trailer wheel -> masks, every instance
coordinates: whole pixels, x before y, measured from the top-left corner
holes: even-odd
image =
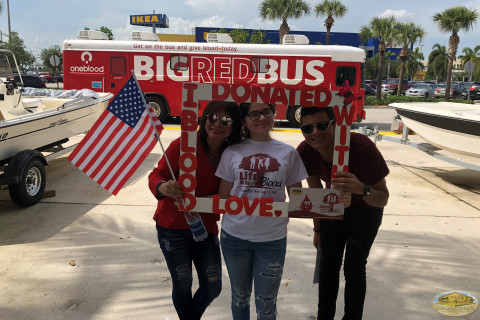
[[[301,107],[299,106],[288,106],[287,111],[286,118],[289,122],[291,126],[295,128],[299,128],[300,126],[300,115]]]
[[[165,101],[163,98],[154,96],[148,96],[147,98],[151,106],[154,110],[157,116],[162,123],[167,121],[166,120],[168,119],[169,115],[169,111]]]
[[[46,177],[44,165],[39,159],[33,158],[28,162],[23,171],[20,181],[17,183],[9,185],[9,192],[12,200],[18,205],[27,207],[37,203],[42,198],[46,183]]]

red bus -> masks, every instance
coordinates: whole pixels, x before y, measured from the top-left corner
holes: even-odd
[[[166,121],[169,116],[181,116],[182,83],[187,82],[248,86],[293,88],[313,90],[319,88],[333,92],[341,90],[348,79],[352,93],[364,97],[364,85],[362,77],[362,67],[365,60],[365,53],[363,49],[347,46],[258,44],[169,42],[138,40],[93,40],[66,40],[63,44],[63,61],[64,89],[76,89],[87,88],[95,91],[117,93],[129,79],[133,69],[143,91],[162,122]],[[287,119],[293,127],[299,127],[299,105],[282,104],[277,106],[277,120]],[[363,99],[354,101],[356,121],[363,117]],[[312,94],[312,105],[326,97]],[[149,34],[144,32],[133,32],[136,39]],[[199,116],[201,116],[204,106],[200,105]],[[155,39],[152,33],[149,39]],[[289,35],[295,40],[296,35]]]

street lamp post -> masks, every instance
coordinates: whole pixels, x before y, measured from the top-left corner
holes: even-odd
[[[8,32],[9,40],[9,44],[11,41],[10,42],[11,38],[11,28],[10,17],[9,0],[7,0],[7,5],[8,21],[8,28],[9,34]]]

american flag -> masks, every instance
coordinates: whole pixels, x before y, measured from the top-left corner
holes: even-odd
[[[88,133],[74,150],[68,158],[71,162],[96,182],[111,193],[116,195],[154,147],[157,141],[155,136],[153,121],[157,122],[155,126],[159,135],[163,127],[158,118],[150,120],[149,111],[154,113],[150,106],[146,103],[143,95],[133,75],[95,123]]]

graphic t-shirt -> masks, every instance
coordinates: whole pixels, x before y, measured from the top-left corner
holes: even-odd
[[[277,140],[262,142],[246,139],[240,143],[229,147],[224,152],[216,172],[217,176],[229,182],[234,182],[230,196],[247,197],[251,200],[258,198],[272,198],[276,202],[283,202],[286,198],[286,187],[306,179],[308,175],[299,155],[293,147]],[[228,233],[238,238],[255,242],[261,242],[278,240],[284,238],[287,233],[288,218],[265,217],[225,214],[222,218],[222,229]]]

